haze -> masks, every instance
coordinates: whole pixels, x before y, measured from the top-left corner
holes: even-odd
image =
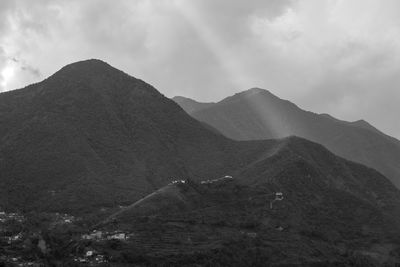
[[[386,133],[400,139],[400,125],[398,121],[400,94],[400,2],[395,0],[380,1],[364,0],[316,0],[294,1],[279,0],[267,1],[195,0],[191,1],[179,0],[125,0],[113,1],[103,0],[73,1],[47,0],[26,1],[1,0],[0,5],[0,91],[16,89],[45,78],[66,64],[88,58],[102,59],[134,76],[150,83],[167,96],[183,95],[202,101],[217,101],[227,96],[252,87],[266,88],[281,98],[288,99],[305,109],[320,113],[328,113],[341,119],[350,120],[365,119]]]

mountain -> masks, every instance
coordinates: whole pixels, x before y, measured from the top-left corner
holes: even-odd
[[[167,184],[172,180],[181,177],[193,177],[193,179],[215,175],[225,175],[240,166],[254,160],[263,148],[254,143],[234,142],[208,129],[185,113],[182,109],[171,100],[165,97],[149,84],[128,75],[99,60],[88,60],[68,65],[45,80],[22,89],[0,94],[0,206],[8,209],[80,212],[80,213],[132,202]]]
[[[279,191],[290,197],[293,205],[305,205],[308,200],[311,204],[316,199],[325,197],[329,195],[341,194],[344,198],[348,196],[382,211],[400,208],[400,191],[393,186],[391,182],[378,172],[363,165],[346,160],[335,155],[321,145],[298,137],[290,137],[273,141],[256,160],[232,172],[233,176],[227,176],[216,179],[207,179],[200,184],[207,189],[208,185],[221,184],[233,184],[242,186],[246,188],[253,188],[257,192],[264,192],[263,194]],[[169,208],[179,211],[190,211],[199,206],[207,206],[213,198],[207,196],[195,181],[189,180],[178,180],[154,192],[123,210],[119,215],[132,212],[137,214],[170,213]],[[213,203],[214,205],[225,201],[232,201],[237,198],[219,195],[218,200]],[[185,189],[184,193],[178,190],[179,185]],[[227,191],[231,193],[236,190],[231,187]],[[296,198],[300,196],[306,197],[301,200]],[[322,204],[317,201],[317,205]]]
[[[372,266],[399,261],[399,227],[400,195],[398,190],[378,172],[361,165],[339,158],[320,145],[297,137],[292,137],[276,141],[260,159],[233,176],[206,180],[200,183],[189,180],[175,182],[163,187],[133,204],[119,211],[106,220],[100,228],[104,233],[118,231],[131,237],[116,250],[106,252],[121,258],[128,258],[137,264],[167,262],[171,265],[209,264],[252,266]],[[281,192],[284,199],[274,201],[271,208],[271,201],[275,199],[275,192]],[[98,246],[96,250],[104,251],[104,247]],[[134,254],[140,252],[140,258]]]
[[[275,138],[280,138],[292,135],[299,136],[321,144],[339,156],[373,167],[390,179],[399,189],[400,185],[400,141],[381,132],[363,120],[352,122],[341,121],[326,114],[318,114],[303,110],[289,101],[280,99],[268,91],[258,88],[254,88],[226,98],[217,103],[197,105],[194,101],[183,98],[175,98],[173,99],[193,117],[200,121],[208,124],[215,128],[224,135],[235,140],[257,140]]]
[[[321,145],[298,137],[266,140],[236,141],[225,137],[209,126],[191,117],[173,101],[165,97],[149,84],[128,75],[99,60],[87,60],[68,65],[45,80],[22,89],[0,94],[0,206],[11,219],[11,223],[0,225],[10,228],[7,238],[0,238],[1,254],[7,254],[4,264],[9,265],[15,258],[27,261],[45,259],[49,265],[76,265],[82,262],[95,266],[107,260],[111,265],[166,266],[195,266],[199,263],[206,266],[265,266],[265,262],[282,266],[310,265],[325,266],[330,262],[339,266],[343,263],[399,262],[399,235],[400,193],[387,178],[375,170],[336,156]],[[270,203],[276,192],[282,192],[284,200],[275,201],[271,210]],[[7,242],[16,235],[21,236],[13,243]],[[102,254],[98,257],[88,255],[89,251]],[[19,213],[27,219],[14,220]]]

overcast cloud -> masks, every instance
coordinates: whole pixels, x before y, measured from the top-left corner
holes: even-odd
[[[292,101],[305,109],[320,113],[328,113],[341,119],[350,120],[365,119],[388,134],[400,138],[400,124],[398,118],[400,111],[400,1],[396,0],[268,0],[238,1],[226,0],[53,0],[0,0],[0,91],[16,89],[45,78],[66,64],[83,59],[98,58],[152,84],[167,96],[181,95],[191,97],[201,101],[216,101],[231,94],[253,87],[261,87],[269,90],[278,96]]]

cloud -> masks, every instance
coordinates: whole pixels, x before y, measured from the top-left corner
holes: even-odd
[[[0,2],[0,90],[11,90],[42,79],[68,63],[88,58],[100,58],[121,69],[152,84],[168,96],[183,95],[206,101],[214,101],[241,90],[256,86],[268,89],[282,97],[291,100],[306,109],[318,112],[327,112],[342,119],[353,120],[363,118],[390,134],[400,137],[400,128],[396,116],[400,111],[398,105],[400,93],[397,89],[400,64],[400,3],[395,0],[380,1],[376,0],[268,0],[235,1],[225,0],[120,0],[116,1],[100,0],[34,0],[5,0]]]
[[[400,33],[399,15],[400,3],[393,1],[387,1],[383,4],[378,1],[300,1],[286,9],[285,13],[278,17],[271,19],[257,16],[253,17],[252,30],[261,43],[253,42],[260,52],[255,69],[262,69],[266,62],[270,62],[268,69],[265,73],[266,81],[270,83],[273,91],[277,91],[282,96],[293,100],[307,109],[320,112],[327,112],[340,118],[350,120],[364,118],[370,121],[379,128],[395,136],[400,137],[400,126],[396,121],[396,104],[400,99],[400,91],[394,89],[400,84],[397,77],[400,70],[399,59],[400,45],[399,41]],[[389,106],[383,109],[378,109],[381,104]],[[274,53],[261,53],[264,49]]]

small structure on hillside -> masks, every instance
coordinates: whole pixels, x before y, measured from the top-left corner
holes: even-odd
[[[6,220],[6,213],[4,211],[0,211],[0,222],[5,222]]]
[[[283,193],[281,192],[277,192],[275,195],[275,200],[283,200]]]
[[[273,209],[273,203],[276,201],[282,201],[284,199],[283,194],[282,192],[277,192],[275,193],[275,197],[274,199],[270,201],[270,209]]]
[[[117,240],[124,240],[128,239],[128,235],[127,237],[126,233],[120,232],[119,233],[115,233],[107,237],[107,239],[112,240],[112,239]]]
[[[101,239],[103,234],[102,231],[93,230],[93,232],[89,234],[85,234],[81,236],[83,237],[81,238],[90,240],[93,239]]]
[[[86,252],[86,257],[92,257],[94,255],[94,251],[93,250],[89,250],[87,251]]]
[[[184,184],[186,183],[186,180],[173,180],[169,185]]]

